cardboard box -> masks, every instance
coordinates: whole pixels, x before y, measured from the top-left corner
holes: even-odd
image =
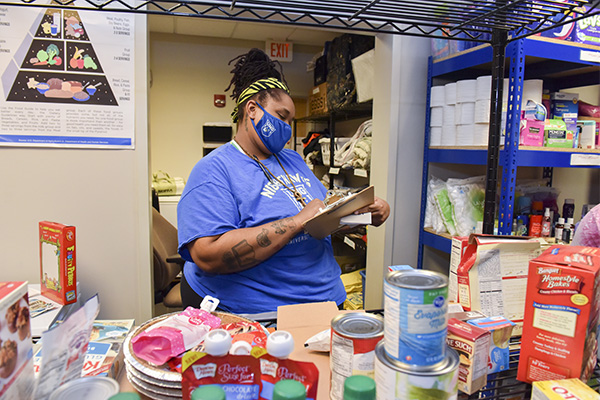
[[[451,247],[451,253],[449,273],[448,301],[453,302],[459,302],[458,295],[458,280],[457,275],[458,267],[466,249],[468,245],[469,237],[459,237],[457,236],[452,238]]]
[[[0,399],[5,400],[12,400],[29,399],[32,395],[35,382],[33,368],[31,331],[29,311],[27,282],[0,282]]]
[[[545,121],[544,133],[545,141],[544,145],[547,147],[564,148],[573,148],[573,132],[568,130],[567,129],[565,121],[558,119],[549,119]]]
[[[495,373],[508,370],[510,366],[509,351],[509,340],[512,335],[515,324],[511,321],[501,316],[490,317],[468,320],[468,324],[478,327],[491,333],[488,363],[488,373]]]
[[[458,379],[458,389],[467,394],[472,394],[485,386],[487,382],[488,366],[488,358],[491,334],[487,331],[454,318],[450,318],[448,322],[447,345],[458,352],[460,361]]]
[[[322,114],[328,112],[327,99],[327,82],[325,82],[315,87],[310,91],[308,103],[309,103],[309,115]]]
[[[520,124],[520,128],[519,145],[528,146],[534,146],[541,147],[544,145],[545,125],[544,121],[525,119],[521,119]]]
[[[538,257],[530,262],[521,351],[517,379],[528,382],[552,379],[579,378],[586,382],[596,363],[598,313],[600,302],[600,249],[574,246],[557,246],[549,248]]]
[[[583,116],[579,116],[578,119],[584,121],[593,121],[596,123],[595,128],[595,142],[596,148],[600,148],[600,118],[591,117]]]
[[[578,109],[578,105],[579,95],[574,93],[555,92],[551,94],[550,98],[551,102],[551,119],[563,119],[563,114],[576,114],[575,119],[577,119]]]
[[[600,395],[579,379],[566,379],[564,380],[554,380],[534,382],[532,389],[532,400],[564,400],[568,399],[577,400],[598,400]]]
[[[469,239],[469,243],[457,271],[458,287],[458,298],[460,303],[466,311],[476,310],[486,315],[503,315],[517,325],[513,331],[514,336],[520,336],[524,312],[528,264],[530,260],[538,256],[541,252],[539,242],[534,239],[519,237],[478,235],[472,234]]]
[[[578,148],[585,149],[596,149],[596,141],[597,123],[592,120],[578,120],[577,125],[579,133]]]
[[[39,225],[40,247],[40,268],[41,290],[42,295],[47,297],[52,300],[64,305],[77,302],[76,275],[76,256],[75,227],[47,221],[41,221]]]
[[[591,45],[600,46],[600,19],[597,14],[580,20],[575,23],[574,30],[572,34],[572,41]],[[581,15],[587,13],[590,9],[590,7],[582,6],[584,7],[574,9],[577,11],[577,15]]]

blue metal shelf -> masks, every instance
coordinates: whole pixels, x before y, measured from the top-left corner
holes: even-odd
[[[447,253],[451,253],[452,240],[446,237],[437,234],[422,230],[421,235],[422,233],[422,242],[421,244],[430,246],[434,248]]]
[[[472,165],[486,165],[487,161],[487,149],[453,149],[431,148],[428,151],[429,161],[431,163],[467,164]]]

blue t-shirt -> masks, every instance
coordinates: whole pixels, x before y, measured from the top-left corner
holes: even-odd
[[[200,160],[193,168],[178,205],[178,222],[179,252],[186,261],[184,268],[185,277],[192,289],[201,296],[211,295],[220,299],[220,308],[235,313],[256,313],[274,311],[281,305],[311,302],[334,301],[339,305],[347,298],[340,276],[340,268],[334,258],[330,238],[318,240],[303,232],[299,234],[270,258],[251,268],[237,273],[220,275],[205,273],[193,263],[187,245],[198,238],[219,235],[234,229],[253,227],[296,215],[303,208],[294,198],[291,192],[274,179],[269,180],[257,162],[240,151],[231,143],[227,143]],[[316,198],[323,200],[327,191],[305,163],[299,154],[290,150],[282,150],[277,156],[297,188],[303,195],[307,203]],[[261,161],[277,177],[291,187],[286,174],[274,156]]]

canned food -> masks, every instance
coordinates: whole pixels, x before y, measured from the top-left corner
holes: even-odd
[[[384,348],[387,340],[377,343],[375,354],[375,370],[376,396],[377,400],[398,400],[402,399],[437,400],[442,399],[457,400],[457,393],[459,358],[458,354],[452,349],[448,348],[445,352],[445,357],[441,363],[425,368],[408,367],[389,357]]]
[[[385,350],[390,357],[409,366],[428,367],[441,362],[445,359],[447,320],[447,306],[448,278],[434,271],[418,270],[392,271],[385,276],[384,286]]]
[[[383,337],[383,319],[376,315],[364,313],[349,313],[339,315],[332,319],[331,326],[331,350],[330,354],[331,386],[330,398],[334,400],[341,400],[343,396],[344,379],[352,375],[366,375],[373,378],[374,374],[375,346]]]

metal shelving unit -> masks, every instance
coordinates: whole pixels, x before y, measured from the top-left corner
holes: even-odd
[[[506,51],[509,58],[509,99],[506,132],[505,146],[498,147],[498,164],[503,168],[499,208],[499,234],[510,234],[513,217],[512,209],[513,205],[517,169],[521,167],[568,168],[598,168],[598,165],[582,165],[578,158],[585,157],[600,158],[600,150],[555,149],[518,146],[522,82],[530,77],[543,78],[545,87],[553,91],[575,86],[582,86],[600,83],[600,63],[586,60],[585,52],[596,53],[600,58],[600,47],[561,41],[539,37],[533,37],[510,42]],[[480,46],[435,62],[431,61],[429,65],[428,87],[432,86],[433,78],[452,79],[485,75],[492,58],[491,46]],[[489,172],[488,148],[480,147],[475,148],[437,147],[429,148],[429,108],[426,126],[423,183],[423,192],[426,193],[428,174],[428,163],[437,163],[479,165],[488,165],[488,176]],[[423,245],[427,245],[445,252],[450,252],[451,239],[422,229],[426,202],[425,196],[422,200],[422,209],[419,252],[419,265],[422,265]]]

